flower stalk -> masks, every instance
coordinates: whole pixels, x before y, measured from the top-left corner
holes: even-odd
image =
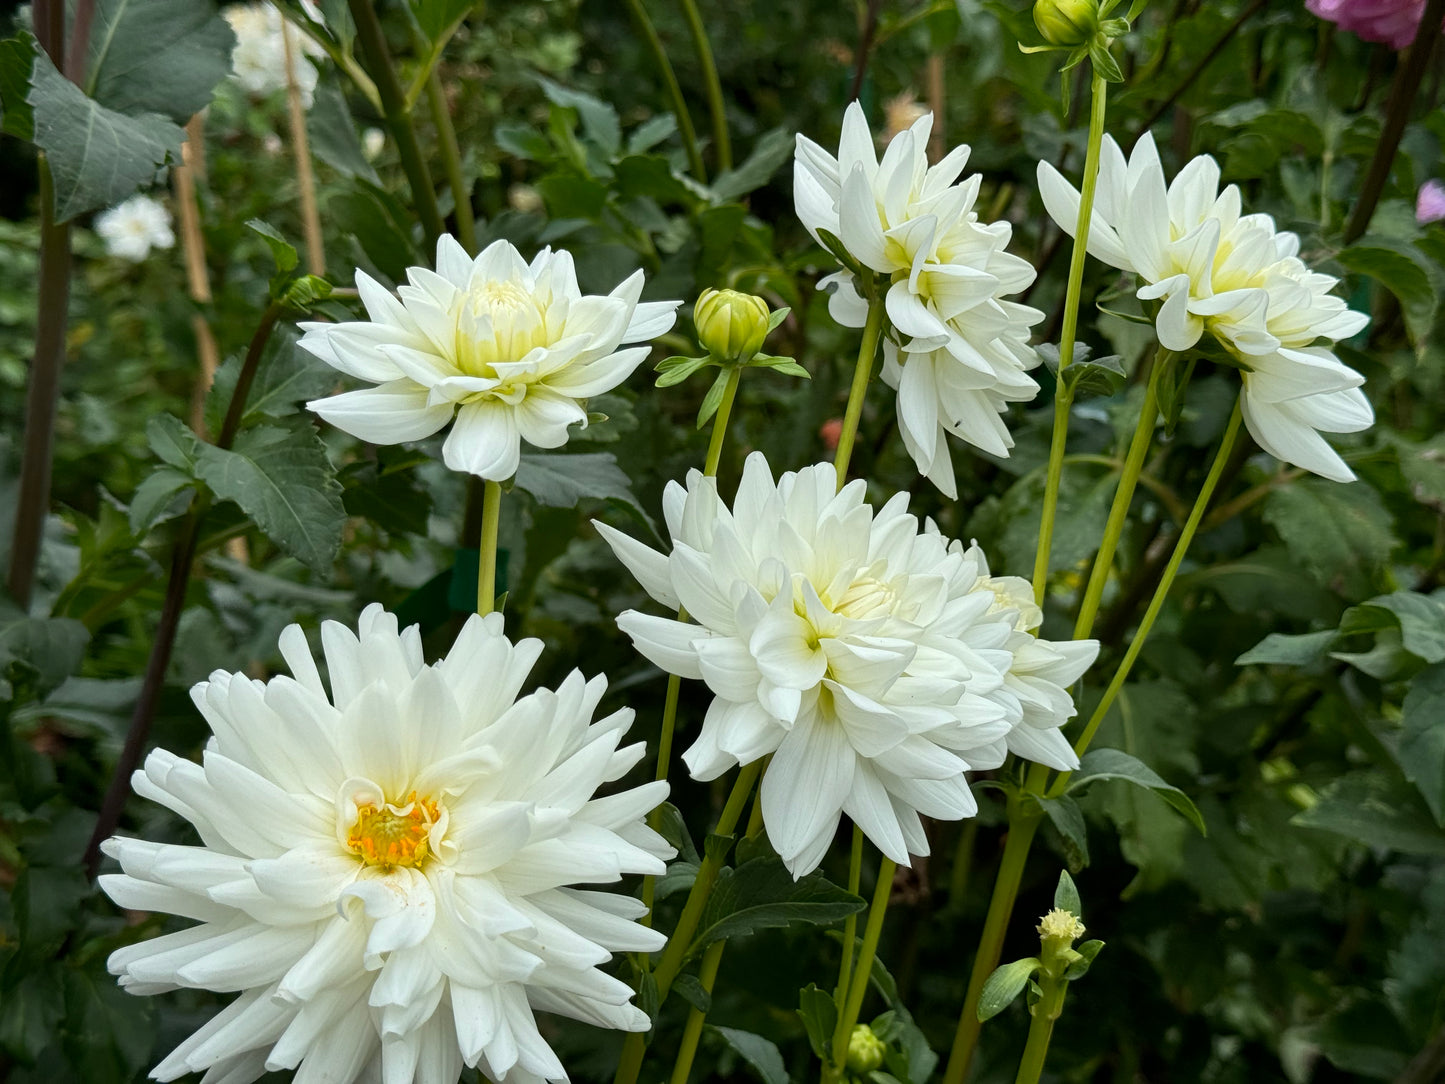
[[[879,291],[869,302],[868,314],[835,454],[835,467],[837,474],[837,486],[840,491],[847,480],[848,468],[856,438],[868,386],[881,335],[885,313],[885,296]]]
[[[485,482],[479,552],[477,612],[484,616],[494,611],[496,597],[496,572],[501,500],[503,495],[500,483],[489,480]]]
[[[885,856],[880,862],[875,889],[869,910],[856,970],[851,979],[848,996],[838,1020],[832,1043],[832,1058],[823,1075],[825,1083],[841,1079],[847,1058],[848,1040],[857,1022],[871,979],[871,974],[892,889],[896,863]]]
[[[428,78],[425,92],[433,124],[438,133],[438,148],[449,187],[452,191],[458,239],[469,256],[475,256],[477,252],[475,221],[471,200],[471,192],[463,171],[461,153],[455,127],[451,118],[439,72],[434,68]]]
[[[1107,101],[1107,81],[1095,66],[1091,80],[1092,99],[1086,159],[1067,286],[1059,352],[1058,385],[1055,396],[1053,427],[1033,577],[1036,604],[1042,605],[1046,591],[1052,542],[1069,420],[1073,396],[1063,376],[1074,355],[1083,272],[1098,177]]]
[[[628,9],[641,34],[670,98],[691,171],[699,182],[706,183],[707,176],[692,119],[672,65],[642,0],[626,0]]]
[[[732,170],[732,154],[725,109],[719,77],[704,23],[694,0],[681,0],[681,5],[692,39],[702,73],[708,101],[716,160],[719,172]]]

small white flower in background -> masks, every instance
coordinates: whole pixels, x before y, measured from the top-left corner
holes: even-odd
[[[657,950],[666,938],[633,922],[646,908],[630,897],[569,886],[614,882],[627,873],[661,874],[672,851],[642,819],[668,792],[659,782],[595,799],[596,788],[623,776],[645,754],[643,743],[617,748],[634,715],[629,708],[592,722],[606,680],[571,674],[558,688],[516,697],[542,643],[505,639],[500,615],[470,619],[445,660],[426,666],[415,626],[399,634],[395,617],[373,604],[362,613],[358,634],[333,621],[322,626],[330,693],[298,625],[283,631],[279,646],[294,675],[263,682],[219,671],[191,693],[214,733],[199,764],[158,749],[134,777],[135,792],[173,810],[193,825],[203,843],[193,847],[113,837],[104,847],[124,872],[101,877],[101,886],[120,907],[177,914],[200,924],[114,951],[108,966],[134,995],[191,987],[240,995],[151,1072],[163,1081],[206,1070],[206,1080],[250,1082],[268,1071],[300,1067],[296,1080],[455,1081],[465,1062],[497,1081],[563,1080],[567,1074],[533,1019],[534,1008],[613,1028],[640,1031],[650,1026],[627,985],[597,969],[616,952]]]
[[[628,610],[617,621],[641,653],[665,671],[705,682],[715,695],[696,740],[682,756],[694,778],[707,780],[773,753],[761,785],[762,815],[769,839],[796,878],[818,867],[844,813],[888,856],[901,864],[930,851],[918,814],[950,821],[977,811],[964,772],[1001,765],[1009,737],[1023,719],[1022,697],[1008,684],[1017,614],[980,586],[978,562],[907,512],[904,492],[877,510],[864,502],[866,483],[857,479],[835,494],[836,475],[830,463],[773,478],[762,453],[751,454],[731,508],[718,497],[715,480],[691,471],[685,488],[673,481],[665,490],[664,511],[673,547],[664,555],[601,523],[596,526],[649,595],[671,610],[683,606],[695,624]]]
[[[1005,739],[1009,752],[1063,772],[1078,768],[1078,757],[1059,729],[1078,712],[1069,690],[1095,660],[1100,646],[1097,640],[1050,641],[1034,635],[1044,619],[1029,581],[1020,577],[992,577],[986,556],[975,541],[964,553],[978,575],[974,590],[992,592],[995,600],[990,612],[1008,615],[1014,627],[1006,645],[1013,657],[1005,675],[1005,687],[995,697],[1010,703],[1015,724]]]
[[[367,127],[362,136],[362,149],[364,157],[369,161],[374,161],[382,152],[385,146],[386,136],[382,129],[375,127]]]
[[[305,108],[310,108],[319,76],[317,68],[310,58],[324,55],[324,51],[304,33],[286,25],[286,21],[275,7],[268,3],[227,6],[223,14],[237,37],[231,58],[233,76],[247,93],[260,97],[285,89],[287,85],[284,32],[290,36],[296,82]],[[323,21],[314,5],[306,4],[308,17],[319,23]]]
[[[145,260],[152,248],[169,250],[175,242],[170,213],[162,203],[149,197],[137,195],[97,215],[93,224],[94,231],[103,241],[109,255],[134,262]]]
[[[429,437],[457,417],[442,450],[447,467],[498,481],[511,477],[518,467],[521,441],[545,450],[565,445],[570,425],[587,426],[586,399],[617,387],[649,354],[647,343],[672,327],[678,301],[638,303],[644,280],[639,270],[606,296],[580,294],[570,253],[545,249],[528,264],[508,241],[496,241],[473,261],[454,238],[444,235],[438,242],[436,271],[412,267],[397,299],[363,271],[356,271],[357,288],[371,320],[336,324],[303,323],[301,345],[337,369],[378,386],[313,401],[307,405],[336,427],[375,444],[392,444]]]
[[[878,288],[886,291],[886,312],[899,343],[889,345],[884,378],[899,390],[898,409],[907,447],[920,471],[950,497],[957,497],[952,468],[942,434],[944,430],[989,453],[1005,457],[1013,441],[997,415],[1008,403],[1031,400],[1039,386],[1024,374],[1041,360],[1029,344],[1030,328],[1044,317],[1037,309],[1003,299],[1028,287],[1036,277],[1032,264],[1006,251],[1012,228],[1008,222],[983,223],[974,208],[982,178],[975,174],[957,183],[971,151],[958,146],[934,167],[926,162],[933,115],[925,114],[891,139],[880,162],[861,108],[856,101],[847,109],[837,158],[801,134],[797,139],[794,176],[797,214],[814,238],[823,244],[820,229],[834,234],[854,259],[880,277]],[[820,287],[833,287],[830,314],[844,326],[863,327],[868,307],[851,272],[844,270],[820,280]]]
[[[1167,185],[1152,134],[1143,135],[1127,160],[1113,138],[1105,136],[1087,251],[1106,263],[1139,276],[1141,300],[1163,300],[1156,319],[1160,344],[1173,351],[1189,350],[1208,332],[1243,366],[1241,401],[1244,423],[1260,446],[1277,458],[1334,480],[1353,481],[1354,474],[1320,434],[1362,431],[1373,422],[1373,411],[1360,389],[1364,377],[1337,359],[1329,343],[1357,334],[1369,321],[1331,293],[1338,280],[1309,270],[1298,257],[1299,237],[1277,228],[1270,215],[1242,215],[1239,189],[1232,184],[1221,190],[1219,165],[1208,155],[1193,158]],[[1038,164],[1039,188],[1049,214],[1071,236],[1076,225],[1080,195],[1049,163]]]

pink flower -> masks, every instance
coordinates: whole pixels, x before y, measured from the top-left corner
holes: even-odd
[[[1306,9],[1323,19],[1334,22],[1342,29],[1352,32],[1365,41],[1383,42],[1400,51],[1414,40],[1427,0],[1306,0]]]
[[[1418,223],[1425,224],[1445,220],[1445,182],[1431,179],[1420,188],[1417,199],[1416,215]]]

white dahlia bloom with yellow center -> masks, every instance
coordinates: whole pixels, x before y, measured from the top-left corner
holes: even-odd
[[[774,480],[762,454],[750,455],[731,508],[718,495],[715,480],[693,471],[686,486],[670,483],[663,502],[673,548],[664,555],[601,523],[597,527],[649,594],[669,609],[683,608],[694,623],[627,610],[617,621],[643,655],[668,672],[704,681],[715,695],[696,740],[682,756],[695,779],[707,780],[772,753],[761,787],[762,815],[770,841],[796,877],[817,868],[844,813],[889,857],[903,864],[929,850],[920,818],[959,819],[977,812],[965,771],[999,766],[1022,708],[1006,686],[1015,616],[978,585],[977,562],[906,511],[907,494],[898,494],[877,511],[865,502],[865,482],[857,479],[836,493],[833,465],[819,464]]]
[[[1087,251],[1106,263],[1139,276],[1138,296],[1145,301],[1163,300],[1156,319],[1160,344],[1173,351],[1189,350],[1207,333],[1219,342],[1242,368],[1241,407],[1246,426],[1261,447],[1278,458],[1334,480],[1349,481],[1355,476],[1320,434],[1357,432],[1373,423],[1373,410],[1360,389],[1364,377],[1337,359],[1330,344],[1359,332],[1369,321],[1331,293],[1338,280],[1312,271],[1298,258],[1299,237],[1277,228],[1270,215],[1242,215],[1240,192],[1234,184],[1219,190],[1220,166],[1208,155],[1193,158],[1167,185],[1152,134],[1143,135],[1127,160],[1113,138],[1105,136]],[[1038,164],[1040,192],[1050,216],[1071,236],[1075,230],[1080,196],[1049,163]]]
[[[1006,251],[1012,228],[1009,222],[981,222],[974,207],[982,179],[975,174],[958,183],[971,149],[960,145],[934,166],[927,165],[927,147],[933,120],[929,113],[892,138],[880,162],[861,107],[855,102],[847,108],[837,157],[805,137],[798,135],[794,175],[796,212],[813,237],[823,243],[821,230],[833,234],[859,263],[880,277],[893,338],[884,377],[899,392],[898,412],[907,447],[920,471],[951,497],[957,496],[944,431],[986,451],[1005,457],[1013,443],[997,414],[1010,402],[1031,399],[1039,387],[1025,372],[1039,364],[1038,354],[1029,346],[1030,328],[1044,317],[1040,311],[1004,298],[1031,285],[1036,274],[1030,263]],[[868,308],[853,274],[845,269],[819,281],[822,287],[834,286],[829,312],[844,326],[864,327]]]
[[[567,443],[569,426],[587,426],[586,399],[618,387],[649,354],[648,342],[671,328],[678,301],[639,303],[644,278],[639,270],[606,296],[580,294],[570,253],[545,249],[528,264],[508,241],[495,241],[473,261],[454,238],[439,238],[436,271],[412,267],[395,297],[360,269],[356,274],[357,287],[370,320],[335,324],[304,323],[301,345],[341,371],[377,385],[313,401],[307,406],[338,428],[378,445],[427,438],[456,418],[442,450],[447,467],[499,482],[512,476],[519,463],[521,441],[547,450]]]
[[[268,2],[228,6],[223,13],[236,38],[231,57],[232,75],[248,94],[264,96],[287,88],[286,42],[282,34],[289,35],[292,58],[292,70],[304,108],[311,108],[319,76],[318,69],[310,58],[324,56],[324,50],[304,32],[289,26],[279,11]],[[303,0],[306,16],[314,22],[322,22],[321,13],[313,4]]]
[[[109,255],[133,262],[143,261],[153,249],[171,249],[175,241],[170,213],[161,201],[142,195],[136,195],[98,214],[94,221],[94,230],[104,243]]]
[[[618,746],[633,717],[629,708],[592,722],[606,679],[570,675],[558,688],[516,697],[542,644],[504,638],[500,615],[471,619],[444,660],[426,666],[416,627],[399,634],[395,617],[372,605],[361,615],[359,635],[332,621],[322,625],[329,693],[298,625],[283,631],[279,646],[294,675],[263,682],[219,671],[192,691],[214,734],[199,764],[157,749],[134,779],[135,791],[183,816],[201,837],[199,847],[113,837],[104,847],[124,872],[101,877],[101,886],[119,906],[193,918],[199,925],[116,950],[108,964],[132,994],[194,988],[240,995],[154,1068],[159,1081],[204,1071],[206,1080],[244,1084],[272,1070],[296,1069],[295,1081],[451,1082],[470,1064],[494,1080],[533,1083],[567,1076],[532,1015],[535,1008],[613,1028],[644,1031],[650,1024],[626,984],[597,970],[617,951],[655,951],[666,939],[632,922],[646,910],[631,898],[571,886],[616,881],[626,873],[660,874],[673,851],[642,820],[667,794],[664,782],[594,798],[598,786],[621,778],[643,755],[644,745]]]

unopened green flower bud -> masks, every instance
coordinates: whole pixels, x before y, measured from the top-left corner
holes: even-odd
[[[730,362],[746,362],[761,349],[769,329],[769,307],[761,297],[727,289],[721,290],[707,289],[701,293],[694,310],[694,319],[700,343],[716,358]]]
[[[874,1071],[882,1066],[886,1048],[885,1043],[866,1025],[860,1024],[855,1026],[849,1038],[846,1059],[846,1067],[850,1072],[861,1075]]]
[[[1033,9],[1033,18],[1040,33],[1050,44],[1062,46],[1079,46],[1085,44],[1094,36],[1099,24],[1097,0],[1036,0]]]

